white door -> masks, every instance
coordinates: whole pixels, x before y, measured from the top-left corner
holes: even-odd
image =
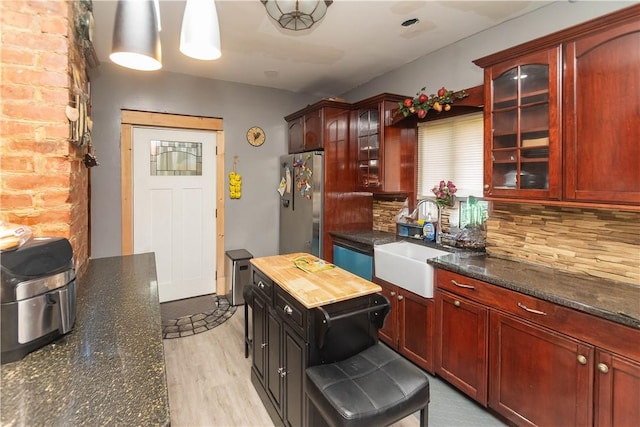
[[[133,253],[155,252],[160,302],[168,301],[215,293],[216,250],[215,245],[216,226],[215,209],[216,183],[216,132],[206,131],[133,127]]]

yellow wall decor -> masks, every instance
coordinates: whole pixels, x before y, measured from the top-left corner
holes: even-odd
[[[236,172],[236,169],[238,160],[238,156],[233,156],[233,171],[229,173],[229,185],[230,199],[238,199],[241,197],[241,193],[242,179],[241,175]]]

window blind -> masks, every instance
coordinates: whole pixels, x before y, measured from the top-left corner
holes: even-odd
[[[429,122],[420,123],[418,129],[418,198],[434,197],[431,189],[439,184],[440,180],[451,180],[459,190],[455,193],[457,197],[466,197],[470,195],[482,198],[483,192],[483,112]]]

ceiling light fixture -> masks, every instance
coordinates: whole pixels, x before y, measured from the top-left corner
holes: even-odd
[[[162,68],[161,55],[159,12],[157,3],[153,0],[119,0],[117,5],[110,58],[115,63],[125,67],[148,72]]]
[[[330,0],[261,0],[266,9],[267,13],[283,28],[296,31],[309,29],[326,15],[327,8],[334,2]]]
[[[214,0],[187,0],[183,18],[180,43],[180,51],[187,56],[201,60],[214,60],[221,57],[220,34],[217,11]]]

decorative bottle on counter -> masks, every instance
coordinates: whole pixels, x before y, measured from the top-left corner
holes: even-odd
[[[436,238],[436,233],[437,223],[433,221],[430,213],[429,213],[423,227],[423,239],[426,241],[435,242]]]

